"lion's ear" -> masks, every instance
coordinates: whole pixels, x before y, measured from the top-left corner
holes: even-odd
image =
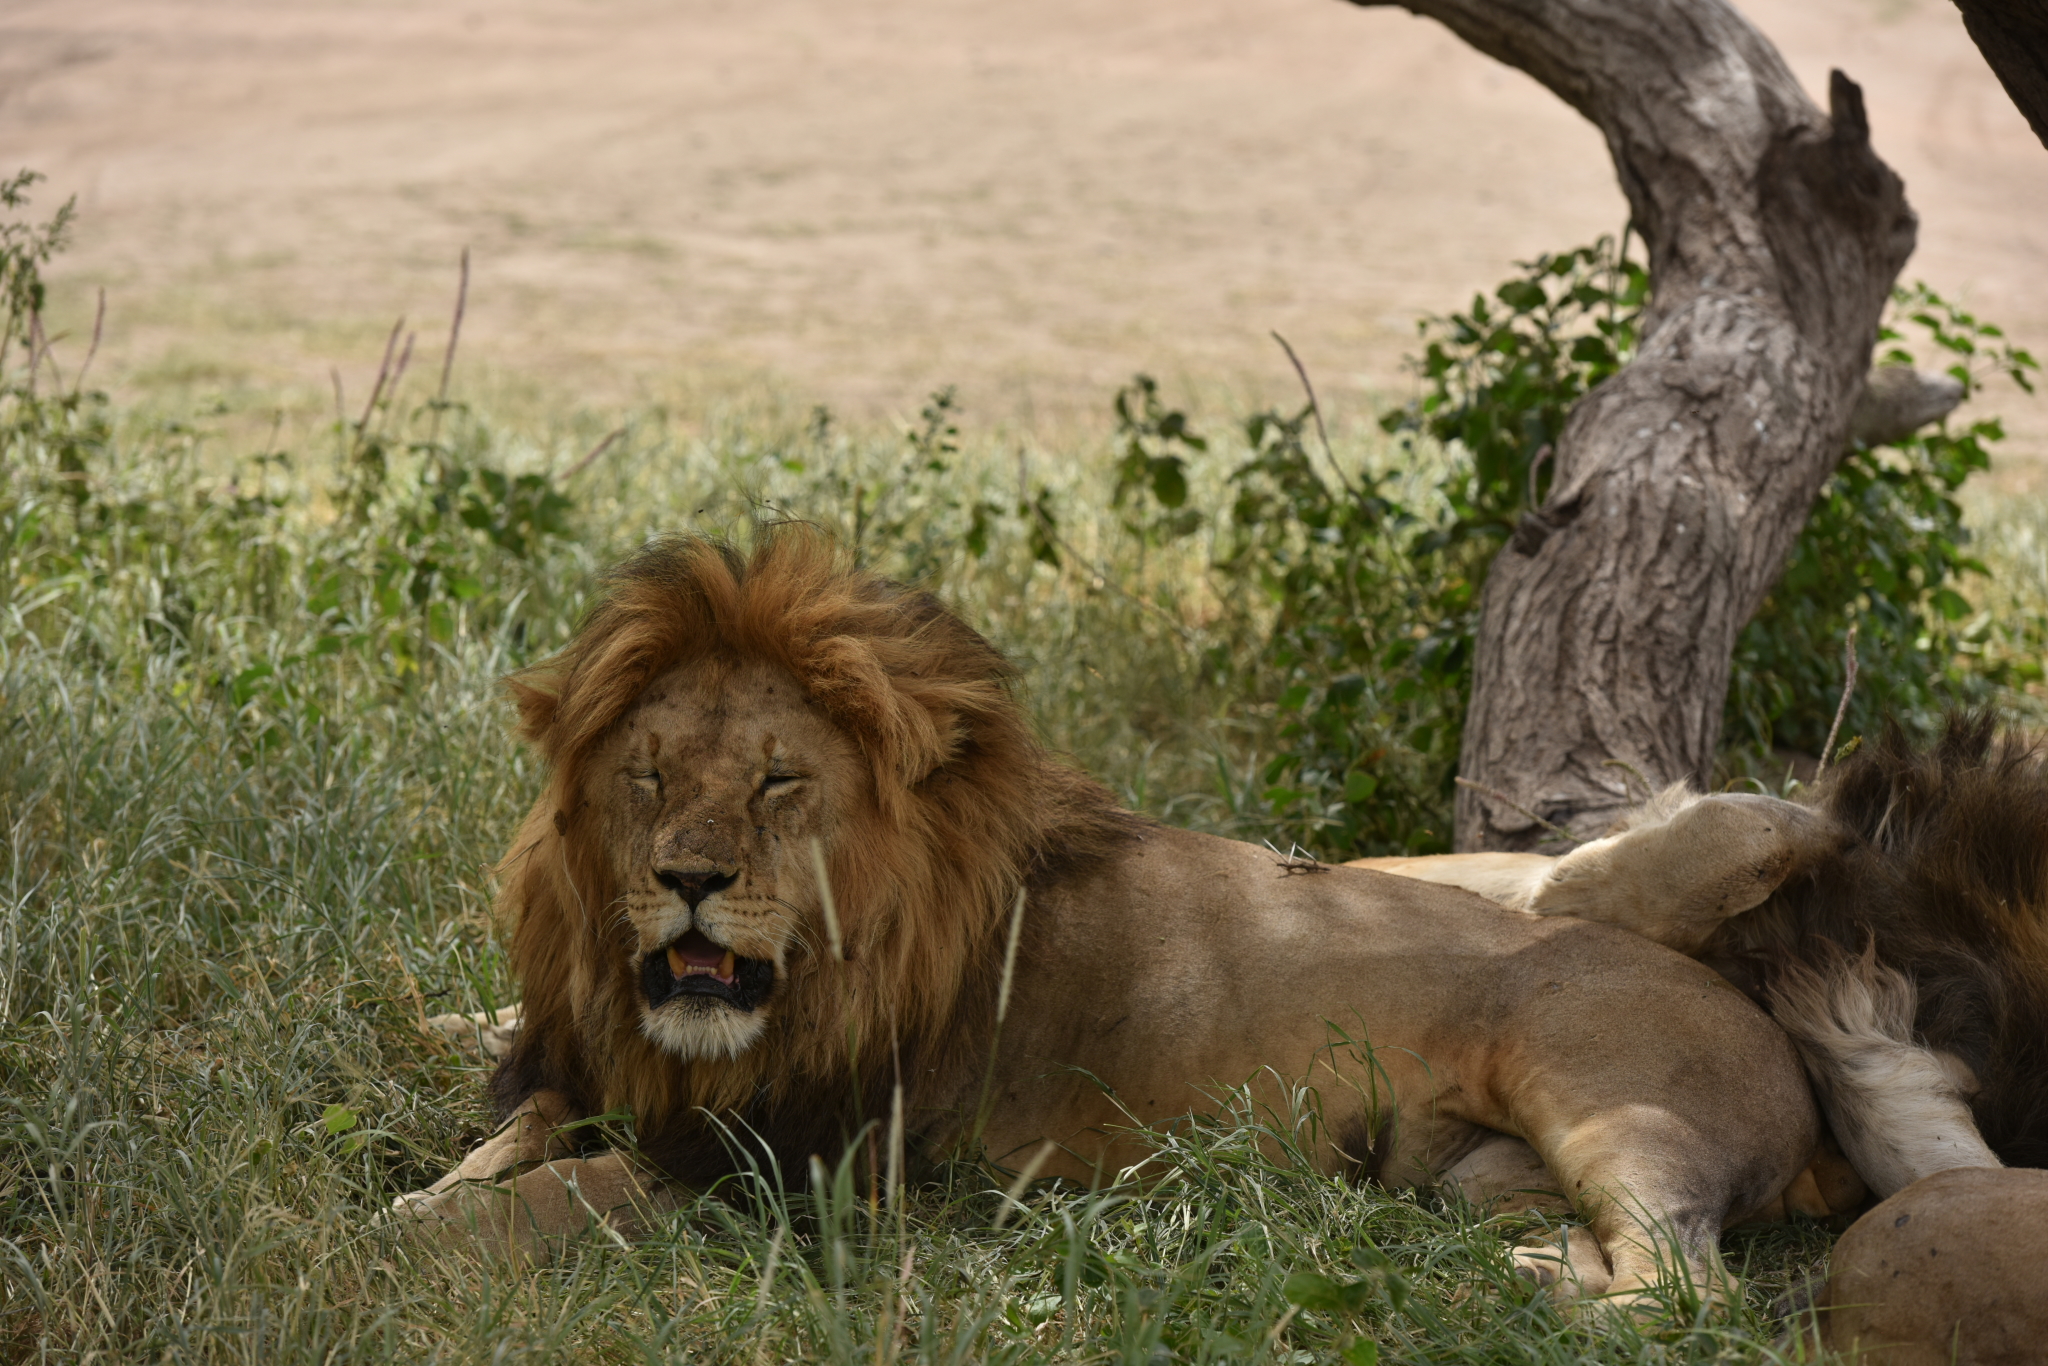
[[[518,709],[520,720],[520,733],[529,743],[544,747],[544,738],[553,727],[559,708],[559,695],[533,686],[515,678],[506,680],[506,685]]]

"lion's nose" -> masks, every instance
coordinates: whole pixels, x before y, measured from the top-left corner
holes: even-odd
[[[715,871],[688,871],[657,870],[656,878],[664,886],[675,892],[693,911],[708,896],[732,886],[736,875],[719,873]]]

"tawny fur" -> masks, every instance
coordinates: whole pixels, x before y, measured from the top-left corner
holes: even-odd
[[[505,1113],[538,1089],[559,1090],[593,1113],[623,1109],[643,1118],[642,1144],[663,1151],[662,1119],[710,1110],[764,1133],[791,1131],[790,1151],[835,1148],[873,1107],[870,1092],[907,1064],[937,1071],[980,1038],[953,1018],[990,995],[992,950],[1020,883],[1049,861],[1084,861],[1124,838],[1132,823],[1100,786],[1044,753],[1010,691],[1011,667],[993,647],[928,596],[846,571],[822,536],[768,535],[750,562],[730,547],[696,539],[654,544],[610,574],[600,601],[565,652],[511,680],[525,735],[551,766],[552,780],[501,865],[500,917],[510,931],[525,1013],[520,1037],[493,1086]],[[828,877],[848,937],[846,963],[811,953],[789,964],[769,1035],[711,1066],[687,1067],[640,1029],[636,984],[626,968],[598,814],[585,790],[591,750],[661,674],[704,658],[766,660],[786,670],[862,750],[868,783],[867,824],[832,841]],[[849,1048],[879,1060],[864,1084],[848,1076]],[[722,1153],[675,1154],[677,1167],[722,1166]]]
[[[526,733],[550,765],[550,780],[503,863],[501,908],[525,991],[519,1036],[493,1083],[505,1111],[632,1123],[634,1161],[688,1186],[744,1174],[750,1157],[799,1182],[810,1161],[898,1114],[908,1161],[962,1153],[1084,1181],[1149,1162],[1150,1127],[1217,1110],[1238,1084],[1275,1115],[1306,1102],[1302,1149],[1320,1170],[1398,1185],[1432,1184],[1484,1144],[1523,1143],[1585,1218],[1618,1295],[1643,1296],[1674,1253],[1695,1278],[1710,1277],[1721,1228],[1780,1204],[1817,1147],[1819,1119],[1792,1046],[1752,1003],[1700,965],[1607,925],[1509,915],[1471,895],[1376,874],[1276,859],[1268,849],[1143,822],[1034,740],[1000,654],[928,596],[850,568],[815,531],[768,530],[749,556],[698,539],[658,543],[620,569],[567,652],[514,682]],[[524,1200],[571,1223],[602,1201],[564,1202],[565,1159],[548,1155],[554,1129],[515,1123],[437,1189],[406,1205],[424,1223],[453,1221]],[[574,1169],[627,1200],[637,1164]],[[742,1040],[700,1027],[714,1002],[750,1033]],[[613,1141],[585,1125],[578,1146]]]
[[[1990,716],[1953,717],[1936,745],[1916,748],[1895,728],[1848,758],[1797,803],[1743,795],[1700,796],[1677,784],[1619,822],[1614,833],[1563,856],[1484,854],[1359,861],[1359,865],[1471,890],[1535,914],[1571,914],[1618,925],[1700,958],[1768,1006],[1799,1044],[1839,1138],[1880,1196],[1951,1166],[2048,1165],[2048,773],[2035,747],[2018,735],[2000,739]]]
[[[1904,974],[1878,964],[1873,949],[1858,957],[1838,953],[1815,967],[1793,959],[1779,966],[1770,984],[1771,1013],[1799,1045],[1834,1131],[1858,1171],[1878,1197],[1889,1196],[1925,1176],[1953,1168],[2002,1166],[1981,1136],[1970,1113],[1960,1062],[1914,1042],[1915,988]]]

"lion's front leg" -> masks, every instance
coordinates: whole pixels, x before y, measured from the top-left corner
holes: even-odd
[[[432,1213],[452,1190],[478,1182],[496,1182],[528,1167],[571,1154],[571,1146],[557,1134],[560,1127],[577,1118],[567,1099],[555,1091],[539,1090],[513,1112],[494,1134],[472,1150],[457,1166],[426,1188],[394,1197],[393,1209],[423,1214]]]
[[[575,1156],[562,1128],[579,1117],[563,1095],[545,1090],[534,1093],[491,1137],[471,1151],[459,1165],[427,1188],[396,1197],[393,1209],[416,1219],[450,1245],[493,1248],[506,1252],[517,1265],[545,1265],[558,1241],[582,1235],[600,1226],[627,1240],[641,1235],[656,1218],[678,1207],[682,1195],[659,1176],[625,1153],[610,1149],[588,1158]]]
[[[608,1149],[590,1158],[556,1158],[501,1182],[458,1185],[437,1198],[428,1216],[445,1245],[501,1251],[516,1267],[533,1268],[547,1264],[563,1244],[600,1230],[622,1241],[635,1241],[683,1203],[686,1194],[630,1155]]]

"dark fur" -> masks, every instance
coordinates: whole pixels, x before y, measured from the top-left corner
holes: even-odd
[[[1729,923],[1701,956],[1767,1000],[1773,974],[1790,959],[1819,970],[1869,947],[1881,964],[1905,974],[1915,984],[1917,1041],[1957,1056],[1974,1071],[1981,1088],[1970,1103],[1983,1139],[2009,1166],[2048,1166],[2048,770],[2037,747],[2014,734],[1999,736],[1994,718],[1981,714],[1952,717],[1940,741],[1919,750],[1895,727],[1845,760],[1816,787],[1809,802],[1838,819],[1856,838],[1844,851],[1790,882],[1759,910]]]

